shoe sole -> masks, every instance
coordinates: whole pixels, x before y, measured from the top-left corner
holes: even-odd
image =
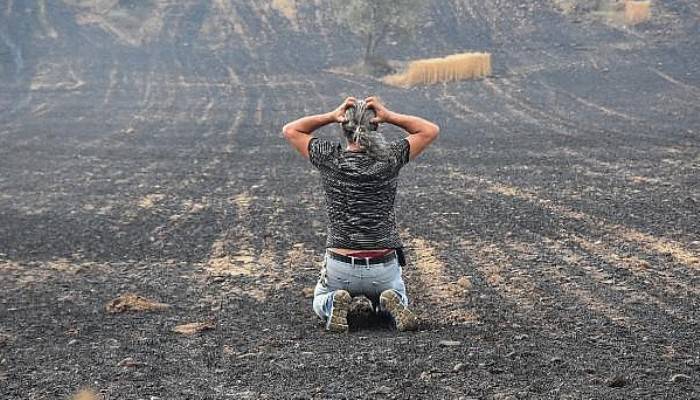
[[[383,293],[380,297],[380,306],[385,310],[393,317],[396,327],[398,331],[411,331],[417,329],[417,319],[414,313],[412,312],[402,304],[399,295],[392,291],[388,293]]]
[[[326,325],[326,330],[333,332],[347,332],[349,328],[347,320],[348,309],[352,298],[348,292],[340,289],[333,294],[333,307],[329,318]]]

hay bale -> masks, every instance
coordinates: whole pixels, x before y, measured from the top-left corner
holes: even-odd
[[[651,16],[651,1],[633,1],[629,0],[625,2],[624,13],[624,18],[625,24],[632,26],[645,22],[649,20]]]
[[[460,53],[441,58],[424,59],[411,62],[403,73],[386,76],[383,81],[390,85],[404,87],[409,87],[419,85],[429,85],[444,82],[449,82],[470,79],[482,78],[488,76],[492,73],[491,53]]]
[[[139,311],[143,312],[152,311],[161,311],[170,308],[168,304],[161,303],[137,295],[133,293],[125,293],[114,299],[107,304],[105,308],[108,313],[120,313],[130,311]]]

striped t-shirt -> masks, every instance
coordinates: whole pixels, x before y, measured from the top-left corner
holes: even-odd
[[[353,152],[343,149],[339,143],[314,137],[309,144],[309,160],[320,171],[325,194],[328,223],[326,248],[366,249],[393,248],[402,247],[395,220],[394,204],[396,196],[399,171],[409,160],[409,142],[405,138],[392,143],[387,148],[389,156],[387,160],[376,160],[364,152]]]

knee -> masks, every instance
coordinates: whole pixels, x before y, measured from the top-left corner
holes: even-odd
[[[316,314],[322,319],[326,319],[326,303],[328,299],[328,293],[320,294],[315,295],[312,304],[313,309]]]

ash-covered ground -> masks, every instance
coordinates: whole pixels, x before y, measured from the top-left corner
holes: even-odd
[[[362,43],[336,24],[327,0],[300,2],[290,9],[268,1],[120,1],[90,2],[66,1],[5,1],[0,10],[0,399],[63,399],[88,386],[109,399],[409,398],[422,399],[700,399],[700,6],[693,0],[654,1],[651,20],[631,28],[609,23],[589,11],[560,10],[550,1],[434,1],[415,39],[383,46],[386,58],[403,61],[475,50],[492,52],[495,74],[484,80],[402,89],[386,86],[378,79],[341,71],[361,59]],[[411,301],[422,322],[419,332],[397,333],[380,321],[342,335],[325,333],[303,289],[314,286],[324,250],[326,221],[319,176],[280,136],[283,124],[306,114],[330,111],[346,96],[380,95],[391,109],[432,119],[442,127],[438,142],[402,170],[396,213],[410,262],[404,271]],[[159,312],[108,313],[104,306],[123,293],[133,293],[170,305]],[[214,328],[189,337],[173,332],[176,325],[206,321]],[[317,134],[340,139],[335,127],[327,127]],[[386,126],[387,135],[398,140],[402,133]]]

